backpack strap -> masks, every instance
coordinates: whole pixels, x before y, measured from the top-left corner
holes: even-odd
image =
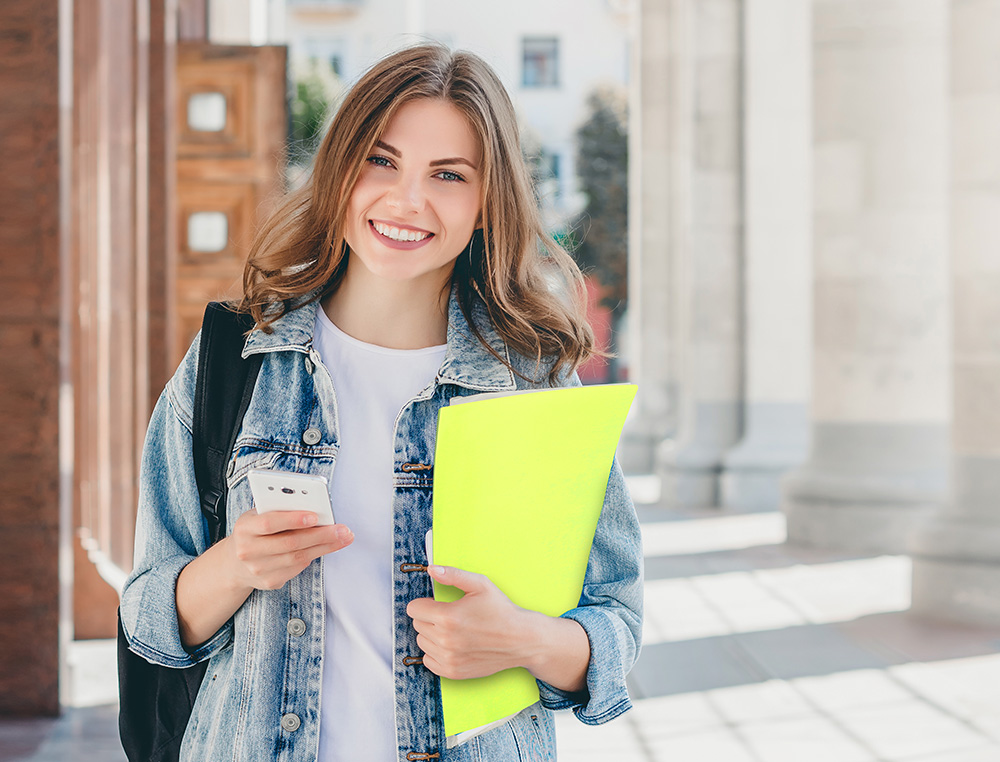
[[[226,468],[253,392],[263,355],[252,355],[244,360],[241,356],[246,333],[254,327],[253,317],[237,312],[224,303],[210,302],[206,308],[201,332],[192,429],[195,474],[201,501],[201,509],[208,523],[210,543],[213,544],[226,535]]]

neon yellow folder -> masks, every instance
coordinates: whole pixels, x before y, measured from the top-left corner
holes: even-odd
[[[578,605],[595,530],[602,507],[614,455],[637,386],[620,384],[552,389],[483,398],[440,409],[435,456],[433,507],[433,563],[485,574],[517,605],[557,617]],[[528,670],[517,668],[470,680],[441,679],[445,734],[451,736],[503,719],[538,701],[538,686]],[[450,602],[463,596],[459,589],[434,583],[435,599]]]

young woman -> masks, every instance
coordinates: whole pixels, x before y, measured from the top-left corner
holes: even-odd
[[[396,760],[554,760],[553,709],[572,708],[583,723],[604,723],[630,708],[624,677],[637,657],[641,624],[641,558],[638,523],[617,463],[611,472],[579,606],[556,618],[518,608],[485,576],[454,568],[425,567],[424,536],[430,526],[434,444],[437,410],[454,396],[578,383],[573,369],[594,351],[591,332],[584,319],[580,272],[543,231],[521,154],[513,106],[494,72],[475,55],[429,45],[405,49],[379,62],[349,91],[316,157],[311,183],[290,197],[263,228],[247,260],[242,307],[258,321],[243,352],[265,354],[255,391],[228,466],[228,537],[208,548],[192,467],[191,431],[198,339],[155,406],[144,450],[134,569],[123,592],[122,619],[132,650],[151,661],[176,668],[212,660],[184,737],[181,760],[385,761]],[[525,667],[538,679],[542,701],[458,746],[443,736],[439,675],[462,680],[516,666]],[[319,527],[309,512],[256,513],[245,475],[254,467],[326,476],[338,524]],[[431,598],[432,577],[467,592],[455,603],[437,603]]]

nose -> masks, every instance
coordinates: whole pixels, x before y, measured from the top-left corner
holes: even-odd
[[[425,199],[420,176],[408,176],[404,173],[400,173],[396,180],[387,191],[386,200],[387,206],[398,214],[417,213],[422,211],[425,203]]]

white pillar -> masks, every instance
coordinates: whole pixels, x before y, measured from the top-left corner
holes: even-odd
[[[952,153],[951,190],[951,280],[954,298],[953,368],[952,497],[946,509],[926,526],[918,530],[910,547],[913,554],[913,610],[927,615],[993,626],[1000,625],[1000,136],[1000,0],[952,0],[950,41]]]
[[[690,0],[640,0],[639,12],[634,15],[629,144],[629,342],[632,349],[630,375],[640,387],[618,453],[626,472],[651,473],[655,446],[676,428],[679,363],[677,336],[678,317],[676,272],[689,232],[692,103],[690,48]]]
[[[947,486],[949,372],[947,358],[949,319],[947,244],[947,0],[815,0],[813,7],[814,111],[814,338],[812,451],[808,462],[784,480],[783,498],[790,542],[868,551],[900,552],[909,529],[943,501]]]
[[[693,35],[694,98],[693,122],[688,122],[693,148],[690,185],[679,192],[690,194],[690,242],[674,253],[673,286],[669,292],[679,313],[676,323],[679,373],[682,377],[680,423],[677,435],[662,442],[657,454],[658,470],[662,477],[664,503],[683,506],[719,505],[719,479],[725,454],[739,440],[742,430],[742,191],[742,0],[699,0],[690,4]]]
[[[225,45],[243,45],[254,44],[252,40],[254,29],[254,16],[257,0],[250,7],[245,0],[209,0],[208,5],[208,31],[209,41],[214,44]]]
[[[745,313],[746,317],[744,437],[726,456],[722,484],[722,504],[727,507],[747,509],[777,509],[780,502],[779,477],[805,461],[808,451],[812,327],[811,22],[810,4],[800,0],[744,0],[744,81]]]
[[[418,38],[425,33],[425,5],[424,0],[406,0],[405,5],[405,26],[406,34],[411,35]]]

